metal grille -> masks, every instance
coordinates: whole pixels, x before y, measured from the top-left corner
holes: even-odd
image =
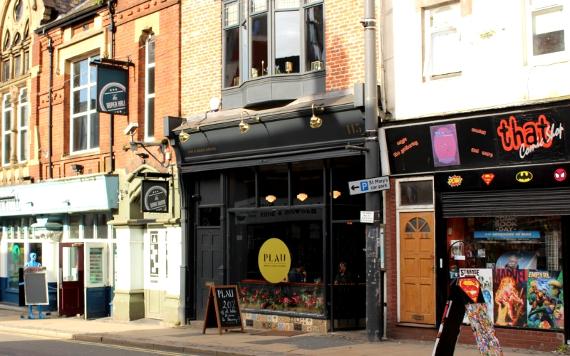
[[[449,192],[441,193],[441,210],[444,218],[459,217],[484,217],[500,215],[527,216],[570,215],[570,188],[549,188],[537,190],[516,190],[494,191],[483,192],[479,191],[459,192]]]

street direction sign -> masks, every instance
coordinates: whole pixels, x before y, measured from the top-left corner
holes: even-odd
[[[390,189],[389,177],[386,176],[379,177],[366,179],[355,181],[349,181],[349,194],[352,195],[378,191]]]

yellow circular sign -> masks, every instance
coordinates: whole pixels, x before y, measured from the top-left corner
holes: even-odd
[[[284,281],[288,274],[291,264],[291,259],[289,250],[286,244],[281,240],[277,238],[271,238],[264,242],[259,251],[258,258],[258,263],[259,269],[263,277],[270,283],[278,283]]]

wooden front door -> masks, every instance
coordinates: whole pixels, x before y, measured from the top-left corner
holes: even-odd
[[[435,324],[435,245],[434,212],[407,212],[399,214],[400,230],[400,322],[427,324]]]
[[[59,314],[65,316],[84,315],[84,260],[83,255],[84,247],[82,243],[60,243],[60,269],[61,273],[60,286]]]

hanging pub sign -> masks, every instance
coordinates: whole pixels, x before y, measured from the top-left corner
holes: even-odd
[[[168,185],[168,181],[150,180],[142,180],[142,187],[141,198],[142,210],[144,212],[168,212],[168,201],[169,195],[168,193],[169,189]]]
[[[385,128],[386,143],[391,171],[392,175],[412,173],[455,170],[499,166],[504,166],[556,161],[565,161],[570,159],[570,142],[567,138],[566,131],[570,126],[570,106],[545,109],[539,109],[517,112],[495,113],[483,116],[454,120],[444,120],[418,124],[393,126]],[[523,174],[520,179],[528,182],[527,177]]]
[[[98,101],[97,110],[100,113],[104,113],[126,115],[128,114],[128,70],[122,67],[97,64],[97,97]]]

